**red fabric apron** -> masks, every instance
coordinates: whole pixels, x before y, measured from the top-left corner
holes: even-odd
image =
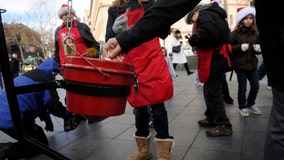
[[[213,52],[212,49],[197,49],[198,63],[198,73],[199,79],[201,83],[205,83],[208,79],[210,74],[210,70],[212,55]]]
[[[87,46],[81,36],[78,30],[77,26],[77,22],[75,21],[73,21],[73,25],[75,25],[71,28],[70,35],[74,40],[74,44],[76,45],[76,51],[81,54],[84,54],[86,52],[87,48]],[[59,32],[57,39],[58,40],[59,50],[60,64],[64,64],[65,62],[66,55],[64,55],[64,39],[67,35],[68,37],[68,28],[66,27],[62,27]]]
[[[198,73],[199,79],[201,83],[205,83],[208,79],[210,74],[210,69],[212,57],[213,52],[213,48],[209,48],[211,49],[197,49],[198,65]],[[194,25],[196,33],[198,33],[198,25],[196,22]]]
[[[125,55],[124,62],[134,64],[135,67],[135,71],[138,75],[138,80],[139,84],[138,95],[135,95],[134,88],[132,85],[131,91],[128,97],[128,101],[131,106],[135,107],[139,107],[147,105],[155,104],[163,102],[169,99],[173,96],[173,83],[169,72],[168,67],[161,49],[161,48],[158,36],[152,40],[147,42],[146,42],[139,46],[133,49]],[[141,8],[132,10],[127,12],[128,22],[128,26],[132,27],[131,26],[144,15],[144,9],[141,3]]]

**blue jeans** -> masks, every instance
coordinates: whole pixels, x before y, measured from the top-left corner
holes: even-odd
[[[149,106],[151,107],[151,111],[153,118],[154,128],[157,134],[156,133],[156,138],[164,139],[168,138],[172,138],[169,135],[168,122],[168,118],[166,109],[163,102],[158,104],[156,104]],[[148,110],[148,106],[144,106],[142,107],[138,107],[134,109],[135,121],[135,125],[137,130],[135,133],[136,136],[145,137],[147,137],[149,134],[149,121]]]
[[[284,142],[284,93],[283,91],[279,91],[273,88],[272,89],[273,99],[273,103],[269,121],[268,123],[268,127],[265,145],[264,152],[264,160],[283,160],[284,154],[284,148],[283,150]]]
[[[259,80],[262,80],[267,74],[264,62],[262,62],[258,69],[258,76]],[[269,82],[270,81],[267,81],[267,85],[270,86],[271,86]]]
[[[197,70],[195,77],[195,83],[199,83],[200,82],[198,72]]]
[[[152,113],[151,112],[151,108],[152,107],[148,106],[147,105],[148,111],[149,122],[152,122],[153,120]]]
[[[256,69],[254,70],[249,71],[245,70],[235,70],[237,75],[238,85],[238,99],[239,109],[241,109],[249,107],[255,104],[255,102],[258,92],[259,88],[259,84],[258,73]],[[250,84],[250,88],[249,93],[247,99],[246,98],[247,84],[247,80],[248,80]]]
[[[265,62],[262,62],[258,69],[258,74],[259,80],[262,80],[266,75],[267,74],[266,69],[264,63]]]

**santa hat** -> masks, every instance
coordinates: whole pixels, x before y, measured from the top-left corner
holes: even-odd
[[[210,0],[210,2],[217,2],[218,4],[223,2],[221,1],[223,0]]]
[[[68,5],[67,4],[63,4],[59,10],[58,13],[59,18],[61,19],[63,15],[68,14],[69,14]],[[70,12],[74,14],[76,18],[76,13],[74,9],[72,7]]]
[[[256,13],[255,8],[251,7],[239,7],[241,8],[237,8],[236,21],[238,23],[244,18],[248,15],[250,15],[250,14],[254,16],[255,16]]]
[[[216,2],[220,7],[224,9],[224,7],[222,3],[222,0],[210,0],[211,3]]]

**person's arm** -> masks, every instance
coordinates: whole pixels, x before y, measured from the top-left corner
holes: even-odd
[[[56,62],[58,65],[59,67],[60,65],[60,60],[59,51],[59,47],[57,38],[60,28],[59,26],[55,31],[54,44],[54,48],[55,48],[53,57]]]
[[[100,50],[100,44],[96,41],[91,32],[89,27],[84,23],[82,23],[78,22],[78,29],[81,36],[86,44],[88,48],[94,48],[99,54]]]
[[[168,34],[168,30],[163,28],[167,26],[167,28],[187,14],[191,10],[201,1],[199,0],[162,0],[156,2],[151,9],[147,10],[145,14],[132,28],[121,33],[116,36],[117,41],[124,52],[128,52],[133,48],[143,43],[152,39],[157,36],[162,38]]]
[[[206,16],[208,15],[207,13],[209,12],[202,13],[200,12],[198,20],[198,26],[199,28],[198,33],[192,34],[188,41],[191,46],[199,48],[213,47],[214,43],[219,40],[216,39],[217,36],[218,38],[218,30],[217,26],[219,25],[214,24],[214,20],[213,22],[210,17]]]
[[[107,42],[109,38],[115,37],[116,34],[114,32],[112,28],[115,20],[116,18],[116,16],[114,14],[114,8],[112,7],[111,6],[108,10],[108,19],[106,29],[105,41]]]
[[[237,33],[238,32],[233,31],[232,33],[231,31],[230,38],[230,45],[231,43],[233,53],[236,54],[237,53],[238,54],[243,53],[241,49],[241,45],[238,40]]]

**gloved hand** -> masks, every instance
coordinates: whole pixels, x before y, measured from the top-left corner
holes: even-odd
[[[89,48],[85,51],[87,52],[83,55],[86,57],[94,58],[98,58],[98,56],[97,51],[93,48]]]
[[[126,15],[121,15],[123,16],[120,16],[116,18],[114,23],[112,27],[112,31],[113,30],[115,34],[117,34],[127,29],[127,23],[128,19]]]
[[[258,44],[254,44],[253,47],[254,51],[259,52],[260,54],[261,50],[260,45]]]
[[[44,120],[46,125],[45,128],[46,131],[50,131],[50,132],[54,131],[53,123],[50,117],[49,118]]]
[[[245,43],[241,44],[241,50],[245,52],[246,51],[248,50],[249,44],[248,43]]]

